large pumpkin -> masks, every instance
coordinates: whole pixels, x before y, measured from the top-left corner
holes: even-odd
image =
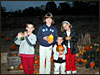
[[[23,67],[22,62],[19,66],[19,70],[23,70]]]
[[[62,45],[58,45],[56,48],[56,51],[59,52],[61,51],[62,53],[64,51],[64,47]]]
[[[54,41],[54,37],[51,33],[48,37],[48,43],[52,41],[53,39]]]
[[[87,47],[86,45],[84,49],[87,51],[91,51],[89,50],[91,49],[89,45],[87,45]]]

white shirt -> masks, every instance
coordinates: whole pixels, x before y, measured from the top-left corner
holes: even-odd
[[[70,37],[70,32],[66,31],[68,37]],[[70,48],[70,40],[68,40],[68,48]]]

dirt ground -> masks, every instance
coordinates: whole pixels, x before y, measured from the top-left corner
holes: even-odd
[[[99,34],[98,30],[99,26],[98,24],[99,24],[98,20],[94,18],[93,20],[92,18],[88,19],[82,18],[80,21],[80,18],[76,17],[78,18],[68,18],[72,24],[73,25],[73,29],[74,27],[78,32],[80,34],[87,32],[97,35]],[[14,24],[15,27],[9,28],[10,27],[4,28],[2,28],[2,33],[6,36],[3,38],[1,40],[1,45],[2,43],[1,48],[1,52],[8,52],[10,51],[10,47],[13,43],[14,45],[14,38],[15,38],[17,33],[23,31],[24,31],[26,30],[22,27],[20,27],[20,22],[18,20],[14,19],[14,23],[15,21],[19,22],[18,25],[19,23],[19,27],[16,27],[16,24],[15,26]],[[76,64],[77,70],[77,74],[99,74],[99,70],[95,70],[91,68],[85,68],[85,64],[77,64],[79,63]],[[16,69],[8,71],[8,63],[2,63],[1,66],[1,74],[24,74],[24,71],[22,70]],[[64,19],[61,17],[59,21],[58,17],[55,21],[56,21],[56,25],[55,25],[57,28],[57,30],[60,30],[60,26],[57,25],[61,25],[61,21],[63,20],[67,20],[68,19]],[[42,23],[40,20],[36,19],[37,20],[33,19],[31,21],[33,20],[35,22],[36,26],[35,35],[37,32],[39,27]],[[36,54],[35,59],[37,56],[39,51],[38,50],[38,46],[39,46],[38,42],[37,42],[35,54]],[[51,74],[53,74],[53,70],[55,69],[53,69],[54,67],[52,62],[51,69]],[[82,25],[86,25],[88,28],[89,29],[85,28],[83,30]],[[8,41],[4,40],[6,39],[6,37],[8,37],[11,39]],[[90,25],[93,29],[94,27],[94,29],[89,30]],[[19,47],[18,45],[16,50],[18,51],[18,47]],[[9,21],[5,22],[8,24],[11,24],[7,22]],[[26,18],[22,21],[25,21],[25,19],[27,20]],[[34,69],[37,70],[38,72],[38,69]],[[59,31],[58,32],[59,34]]]

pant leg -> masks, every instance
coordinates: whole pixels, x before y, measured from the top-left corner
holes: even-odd
[[[71,67],[72,71],[76,71],[75,60],[75,54],[74,54],[72,55],[71,56]]]
[[[29,59],[30,65],[30,74],[33,74],[34,70],[34,57],[30,57]]]
[[[54,74],[59,74],[60,63],[59,65],[59,63],[55,63],[54,66]]]
[[[71,52],[69,47],[68,49],[68,53],[66,55],[66,71],[71,71],[71,69],[70,58]]]
[[[65,63],[61,63],[61,74],[65,74],[65,67],[66,63],[64,62]]]
[[[45,71],[46,69],[45,74],[50,74],[51,68],[51,56],[52,50],[52,46],[48,47],[46,49],[46,67]]]
[[[21,57],[21,59],[24,71],[25,74],[30,74],[29,67],[28,58],[26,57]]]
[[[45,56],[46,52],[45,51],[45,47],[44,47],[40,45],[39,50],[40,59],[40,63],[39,74],[44,74],[45,72]]]

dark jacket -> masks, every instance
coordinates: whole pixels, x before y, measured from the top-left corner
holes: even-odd
[[[77,45],[78,37],[77,33],[73,30],[71,29],[70,37],[71,37],[70,43],[71,53],[72,55],[78,53],[79,51]],[[68,48],[68,41],[65,39],[67,36],[66,30],[65,32],[64,30],[63,35],[64,43],[67,47]],[[67,52],[68,54],[68,51]],[[68,50],[68,49],[67,49],[67,50]]]
[[[38,40],[40,44],[41,45],[45,47],[49,47],[50,46],[54,43],[56,42],[58,34],[57,36],[57,29],[53,26],[52,25],[49,27],[45,24],[41,26],[40,27],[37,34]],[[44,35],[45,36],[49,36],[51,33],[54,37],[54,40],[52,44],[49,44],[47,41],[43,40]]]

